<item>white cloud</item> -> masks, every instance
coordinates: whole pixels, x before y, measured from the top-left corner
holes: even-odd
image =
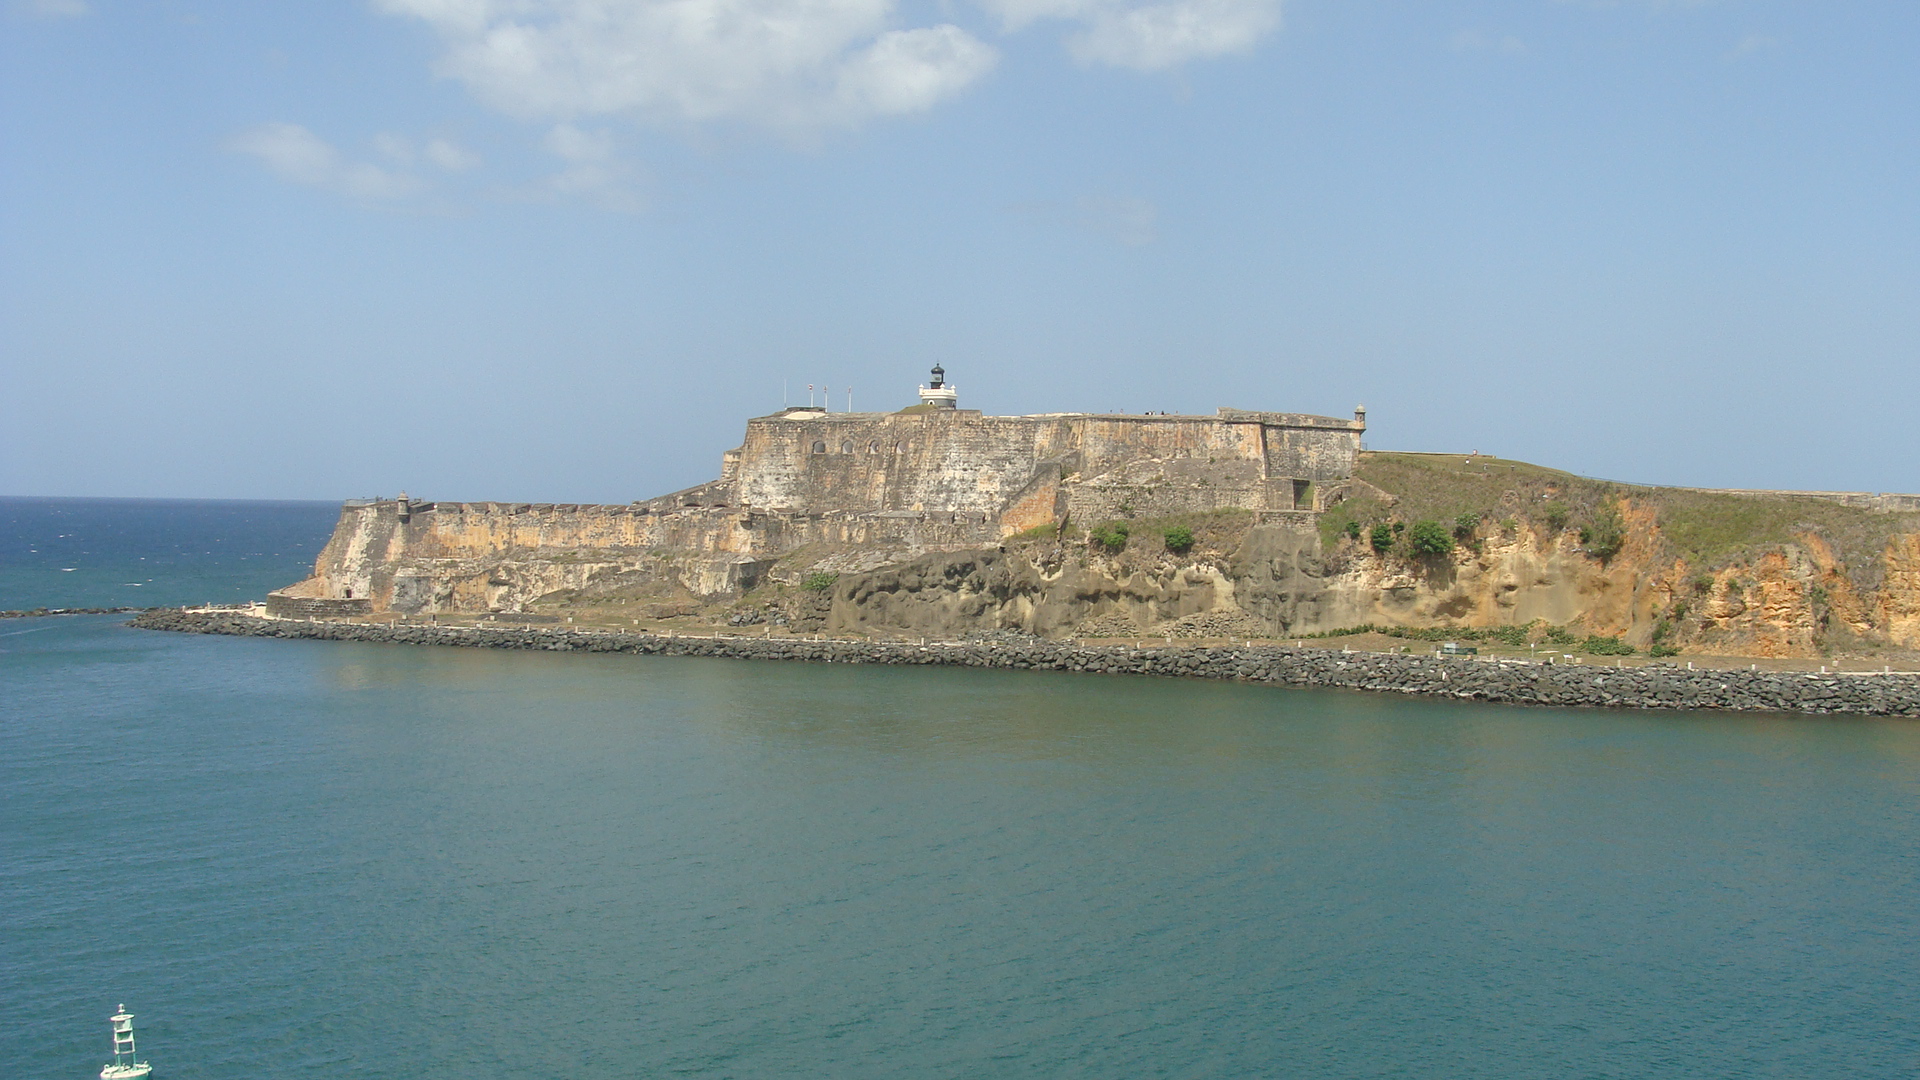
[[[613,135],[606,131],[586,131],[569,124],[561,124],[552,129],[544,141],[545,149],[565,163],[563,170],[547,178],[538,194],[582,199],[604,209],[635,213],[644,208],[644,201],[635,190],[636,171],[618,158]]]
[[[1449,45],[1454,51],[1465,52],[1499,53],[1509,55],[1521,55],[1527,53],[1527,45],[1520,39],[1511,35],[1500,35],[1478,30],[1460,30],[1449,39]]]
[[[460,172],[478,168],[483,162],[478,155],[446,139],[436,138],[427,141],[422,151],[425,158],[441,169],[451,172]]]
[[[386,12],[422,19],[438,31],[446,47],[437,70],[460,81],[482,100],[509,114],[568,122],[595,115],[628,115],[656,122],[740,121],[792,130],[855,124],[872,117],[921,111],[956,94],[992,69],[994,49],[951,23],[907,30],[894,27],[895,0],[374,0]]]
[[[1282,0],[1181,0],[1142,4],[1113,0],[980,0],[991,11],[998,15],[1009,33],[1046,18],[1080,22],[1081,26],[1066,39],[1069,50],[1080,62],[1146,70],[1161,70],[1195,60],[1250,51],[1260,39],[1280,26]]]
[[[372,140],[374,148],[397,163],[409,167],[424,159],[428,163],[449,172],[466,171],[477,167],[482,163],[479,156],[445,138],[434,138],[418,145],[408,137],[392,133],[381,133]]]
[[[84,16],[91,13],[91,5],[85,0],[15,0],[13,7],[17,12],[31,17],[44,18],[70,18]]]
[[[246,131],[229,141],[229,149],[257,158],[278,176],[292,182],[328,189],[365,201],[391,201],[423,191],[425,184],[417,176],[385,169],[370,163],[347,160],[331,145],[300,125],[275,121]]]

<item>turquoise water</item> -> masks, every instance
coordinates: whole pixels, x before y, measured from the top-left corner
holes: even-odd
[[[338,502],[278,502],[0,497],[0,610],[27,610],[40,607],[178,606],[253,600],[308,575],[340,512]]]
[[[137,1012],[142,1050],[164,1078],[781,1077],[1913,1077],[1920,1060],[1920,726],[1908,721],[1525,710],[1175,680],[485,651],[201,637],[132,631],[111,616],[0,622],[0,1076],[37,1080],[97,1075],[114,1005]]]

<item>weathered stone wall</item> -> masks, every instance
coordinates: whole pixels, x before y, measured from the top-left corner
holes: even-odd
[[[920,412],[835,414],[799,409],[750,421],[743,445],[725,455],[719,480],[641,503],[619,506],[388,501],[347,504],[312,578],[287,591],[290,596],[327,600],[367,598],[375,611],[512,611],[541,596],[585,590],[617,580],[631,587],[652,584],[698,599],[737,593],[759,581],[771,561],[808,547],[859,549],[822,565],[862,570],[928,553],[975,547],[1070,516],[1083,521],[1224,509],[1291,510],[1305,484],[1350,473],[1364,421],[1226,410],[1216,417],[1060,415],[991,418],[972,410],[940,409]]]
[[[735,479],[735,503],[756,509],[810,513],[833,512],[935,511],[998,515],[1066,445],[1069,432],[1061,421],[1020,417],[986,417],[971,410],[938,410],[919,413],[790,414],[750,420]]]
[[[267,594],[266,610],[269,615],[279,618],[320,619],[349,618],[372,614],[372,601],[368,598],[339,599],[290,596],[281,590]]]
[[[1070,513],[1082,519],[1132,513],[1147,515],[1213,509],[1292,510],[1303,484],[1339,480],[1351,475],[1364,421],[1222,409],[1216,417],[1067,414],[1055,416],[989,417],[970,410],[837,414],[806,410],[750,420],[746,440],[727,460],[734,506],[797,512],[949,511],[1000,516],[1008,534]]]
[[[1887,513],[1909,513],[1920,512],[1920,494],[1754,489],[1680,488],[1710,494],[1732,495],[1778,499],[1800,499],[1824,502]]]
[[[926,551],[968,548],[999,539],[1003,520],[981,512],[771,513],[716,506],[653,510],[646,506],[488,503],[400,503],[392,500],[344,506],[333,536],[317,560],[314,576],[282,591],[282,596],[330,602],[351,599],[369,601],[374,611],[512,611],[546,594],[582,590],[617,577],[631,585],[649,580],[689,597],[711,598],[750,589],[778,557],[810,545],[860,549],[869,563],[909,558]]]

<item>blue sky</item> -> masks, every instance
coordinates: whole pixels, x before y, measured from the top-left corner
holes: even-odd
[[[1084,410],[1208,412],[1221,405],[1344,415],[1364,401],[1376,449],[1479,450],[1631,482],[1920,491],[1920,84],[1920,5],[1907,3],[1213,0],[390,0],[265,4],[178,0],[0,0],[0,494],[335,498],[408,491],[424,497],[627,502],[711,478],[745,420],[831,382],[836,407],[899,408],[938,360],[970,406],[996,413]]]

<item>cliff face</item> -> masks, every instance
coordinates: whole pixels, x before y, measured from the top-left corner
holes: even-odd
[[[1321,467],[1284,447],[1297,430],[1310,447],[1326,445],[1308,418],[1145,421],[1095,418],[982,428],[996,439],[1045,437],[1010,479],[959,471],[945,479],[978,494],[966,510],[924,507],[931,483],[914,470],[949,470],[907,443],[909,428],[942,453],[958,453],[980,437],[965,414],[929,421],[864,418],[762,422],[715,483],[644,503],[614,506],[389,501],[348,505],[311,578],[270,598],[282,615],[520,613],[616,623],[679,618],[691,626],[780,624],[795,630],[946,637],[999,628],[1052,636],[1290,637],[1369,625],[1413,629],[1523,627],[1722,655],[1789,658],[1886,647],[1920,649],[1920,518],[1898,497],[1627,488],[1516,463],[1438,455],[1360,454],[1353,476],[1320,482],[1286,477]],[[742,504],[743,492],[776,489],[833,504],[795,510]],[[1170,527],[1191,527],[1196,541],[1176,554],[1161,538]],[[1283,508],[1271,491],[1240,507],[1246,485],[1273,486],[1285,481]],[[1111,551],[1093,535],[1131,526],[1124,550]],[[854,428],[896,440],[855,444]],[[838,450],[813,452],[830,435],[844,436]]]
[[[1575,532],[1537,528],[1526,522],[1493,529],[1444,555],[1415,558],[1345,537],[1326,543],[1313,514],[1215,516],[1194,550],[1177,556],[1146,528],[1120,554],[1053,539],[980,544],[951,523],[914,523],[921,533],[879,536],[820,527],[781,557],[754,552],[767,537],[721,509],[652,515],[599,507],[529,507],[400,514],[382,506],[350,507],[320,561],[320,573],[288,594],[354,600],[354,609],[394,612],[568,612],[613,619],[772,620],[806,631],[952,636],[992,629],[1014,629],[1046,636],[1189,636],[1284,637],[1369,625],[1412,628],[1553,625],[1646,647],[1654,642],[1719,655],[1815,658],[1838,640],[1920,648],[1920,533],[1894,534],[1862,584],[1823,538],[1810,533],[1701,571],[1667,549],[1655,510],[1624,502],[1625,535],[1619,551],[1603,561],[1582,547]],[[794,588],[810,575],[836,575],[830,588],[814,592]]]
[[[1112,556],[1057,544],[1005,545],[985,550],[933,554],[863,574],[841,575],[812,627],[834,632],[879,631],[948,636],[995,627],[1043,635],[1284,637],[1369,625],[1408,628],[1553,625],[1646,647],[1655,642],[1712,654],[1780,658],[1821,656],[1833,620],[1846,619],[1846,632],[1864,640],[1920,649],[1920,533],[1897,536],[1884,553],[1882,585],[1864,592],[1855,586],[1819,539],[1765,551],[1703,575],[1660,553],[1653,515],[1641,511],[1621,552],[1604,562],[1583,551],[1570,533],[1547,537],[1527,527],[1442,556],[1415,559],[1379,554],[1350,542],[1327,552],[1309,521],[1250,526],[1231,549],[1178,556],[1159,547]]]

